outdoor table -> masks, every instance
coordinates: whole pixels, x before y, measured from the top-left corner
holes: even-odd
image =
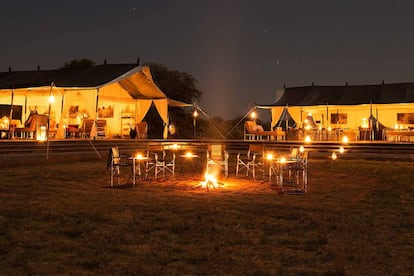
[[[300,165],[302,161],[302,159],[298,158],[292,158],[288,159],[280,158],[276,158],[278,159],[271,160],[269,166],[269,182],[272,183],[272,175],[276,175],[276,182],[279,186],[281,190],[283,188],[283,184],[288,180],[291,180],[291,171],[286,169],[288,168],[295,165]],[[283,173],[284,171],[288,171],[288,179],[284,179],[284,175]]]
[[[138,176],[141,180],[142,175],[141,166],[143,166],[144,171],[145,169],[145,162],[149,161],[150,159],[149,157],[143,156],[133,156],[128,158],[131,160],[132,160],[132,172],[133,186],[137,185],[136,184],[136,179]]]

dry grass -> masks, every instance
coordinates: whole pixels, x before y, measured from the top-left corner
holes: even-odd
[[[401,163],[366,161],[312,161],[309,168],[310,193],[303,195],[280,195],[266,182],[230,177],[220,189],[206,191],[197,188],[198,181],[178,177],[174,180],[143,182],[134,187],[108,188],[108,176],[103,162],[86,162],[62,164],[43,164],[3,169],[0,184],[0,274],[216,274],[368,274],[372,275],[395,274],[411,274],[414,268],[414,167],[412,163]]]

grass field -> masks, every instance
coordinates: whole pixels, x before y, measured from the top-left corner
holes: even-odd
[[[248,274],[321,274],[382,275],[386,274],[405,275],[414,273],[414,163],[345,160],[331,161],[311,160],[309,166],[310,193],[302,195],[281,195],[266,182],[230,176],[219,189],[205,190],[195,187],[200,182],[179,175],[175,180],[145,181],[134,187],[110,188],[104,162],[54,163],[2,168],[0,183],[0,274]]]

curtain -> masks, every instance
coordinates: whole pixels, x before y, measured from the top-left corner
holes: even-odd
[[[164,123],[164,128],[163,137],[165,140],[168,136],[168,122],[169,124],[168,115],[168,100],[166,99],[157,99],[159,100],[154,100],[154,103],[158,112]]]

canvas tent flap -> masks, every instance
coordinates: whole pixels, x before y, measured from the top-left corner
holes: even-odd
[[[282,128],[285,132],[287,128],[295,128],[297,125],[295,121],[288,111],[288,108],[284,108],[277,122],[276,127],[282,127]]]

